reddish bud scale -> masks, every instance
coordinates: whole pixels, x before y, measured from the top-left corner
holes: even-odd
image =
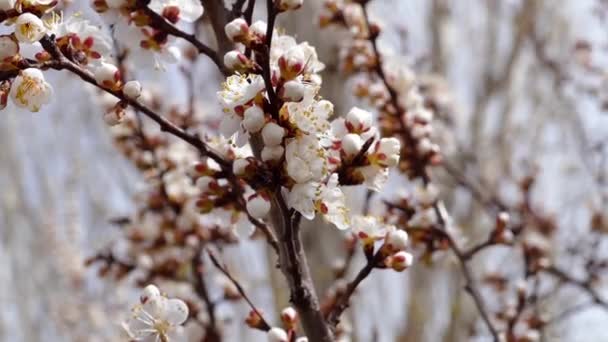
[[[88,37],[84,40],[83,44],[85,48],[90,49],[91,49],[94,44],[95,41],[93,37]]]
[[[162,12],[162,16],[172,23],[175,24],[179,21],[180,11],[179,7],[175,6],[168,6],[164,8]]]

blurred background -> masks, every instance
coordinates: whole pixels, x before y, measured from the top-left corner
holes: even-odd
[[[576,275],[585,276],[584,255],[592,245],[598,259],[607,257],[601,233],[591,232],[590,222],[595,213],[607,213],[608,105],[608,2],[601,0],[375,0],[370,4],[372,19],[382,24],[381,51],[414,68],[424,88],[440,101],[436,136],[452,173],[438,167],[434,174],[463,245],[484,240],[494,219],[467,187],[462,187],[463,178],[488,197],[498,196],[508,203],[519,202],[518,183],[534,174],[531,202],[536,210],[554,218],[555,234],[542,243],[550,244],[551,260]],[[138,295],[131,284],[100,279],[95,268],[86,268],[84,261],[116,238],[117,233],[110,220],[130,215],[134,209],[133,198],[143,179],[115,148],[109,130],[104,124],[96,93],[69,75],[49,71],[46,76],[56,91],[55,100],[39,114],[22,111],[10,106],[0,113],[0,341],[120,341],[120,322]],[[421,262],[404,274],[377,272],[362,284],[349,312],[354,341],[486,341],[484,327],[469,296],[462,289],[462,279],[456,261],[447,253],[429,263]],[[316,47],[321,60],[328,66],[323,74],[323,96],[336,104],[336,113],[344,113],[352,105],[365,106],[351,94],[355,81],[340,72],[338,55],[345,33],[337,29],[319,29],[317,24],[323,1],[306,0],[303,8],[280,18],[278,26]],[[241,247],[224,251],[224,257],[272,321],[288,298],[262,242],[244,241]],[[608,314],[605,307],[589,305],[543,328],[541,341],[608,341]],[[328,266],[340,259],[340,233],[316,221],[305,225],[303,232],[312,270],[321,294],[333,282]],[[515,279],[521,272],[521,256],[507,248],[498,247],[487,249],[473,260],[474,275],[481,283],[486,275],[498,273]],[[215,95],[222,78],[206,60],[198,61],[195,70],[196,100],[206,115],[219,115]],[[157,88],[165,101],[179,105],[189,101],[183,90],[184,77],[170,68],[166,73],[139,75],[145,86]],[[263,341],[266,337],[241,324],[249,308],[242,304],[221,310],[229,341]],[[563,310],[589,301],[586,293],[575,287],[565,286],[543,300],[541,307],[547,317],[559,316]],[[484,288],[483,294],[489,308],[499,310],[505,299]],[[95,17],[86,0],[73,2],[73,9]],[[204,15],[201,39],[209,41],[211,19]],[[348,197],[360,208],[364,192],[354,192]],[[594,286],[605,294],[600,276]],[[363,264],[363,257],[357,254],[356,265]],[[389,185],[382,196],[392,196]],[[255,16],[263,19],[263,7]]]

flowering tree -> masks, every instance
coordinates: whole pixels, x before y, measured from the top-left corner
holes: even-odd
[[[56,97],[44,74],[50,70],[62,71],[95,88],[117,148],[138,168],[147,186],[137,195],[134,215],[113,221],[122,228],[122,237],[87,260],[102,276],[116,280],[129,279],[144,289],[123,327],[126,339],[168,341],[189,338],[217,342],[225,339],[217,307],[223,301],[244,300],[250,307],[250,315],[243,319],[250,328],[264,331],[270,341],[345,341],[351,339],[346,312],[359,286],[375,271],[402,272],[411,268],[415,258],[427,264],[447,253],[454,257],[482,328],[475,334],[497,341],[530,341],[538,339],[552,320],[541,313],[542,302],[565,286],[574,286],[591,297],[591,305],[608,306],[594,285],[596,274],[606,266],[598,254],[572,253],[585,261],[585,279],[559,267],[548,245],[557,228],[556,219],[534,207],[531,193],[537,178],[532,171],[519,179],[517,189],[522,199],[511,203],[489,186],[482,189],[462,171],[468,165],[454,165],[439,148],[450,128],[450,109],[436,83],[418,77],[401,59],[383,53],[377,43],[383,29],[367,13],[372,1],[325,1],[319,19],[321,30],[341,30],[346,34],[339,55],[339,72],[355,80],[354,93],[370,111],[356,107],[337,113],[331,99],[322,99],[324,65],[315,48],[274,25],[281,15],[301,9],[303,0],[235,1],[228,10],[223,2],[210,0],[97,0],[91,5],[107,24],[100,28],[76,13],[65,19],[69,4],[51,0],[0,1],[0,21],[7,23],[11,32],[0,37],[0,105],[4,108],[9,103],[36,113]],[[263,239],[285,282],[291,306],[281,309],[280,323],[270,321],[221,259],[225,249],[247,238]],[[336,270],[335,283],[321,292],[316,288],[301,231],[302,223],[319,218],[342,232],[347,260]],[[437,169],[465,188],[492,217],[491,227],[481,241],[466,242],[440,194]],[[135,78],[150,71],[167,69],[176,64],[189,84],[184,87],[190,102],[186,108],[170,108],[155,91]],[[193,75],[198,58],[212,63],[224,79],[216,87],[221,116],[210,118],[201,114]],[[473,273],[474,257],[494,246],[506,247],[522,265],[511,278],[498,274],[486,274],[482,281]],[[545,55],[543,41],[531,27],[531,18],[537,9],[532,0],[518,13],[522,32],[515,37],[530,36],[539,59],[563,82],[563,67]],[[488,79],[487,93],[479,96],[477,112],[483,112],[491,97],[512,76]],[[202,42],[198,29],[206,9],[215,38],[214,44]],[[348,203],[346,193],[357,187],[365,190],[361,211]],[[598,210],[590,221],[594,232],[605,231],[608,219]],[[379,196],[390,176],[400,191],[394,196]],[[220,301],[212,294],[212,275],[220,275],[223,292]],[[442,68],[441,34],[437,34],[434,68]],[[350,279],[351,263],[360,250],[366,260]],[[435,0],[431,13],[439,26],[445,3]],[[489,306],[492,298],[515,298],[515,302]],[[172,291],[172,299],[159,289],[178,287],[184,291]],[[590,48],[582,41],[575,50],[582,55]],[[263,19],[253,20],[256,7],[264,9]],[[562,314],[579,310],[578,304]],[[599,241],[590,246],[599,251]]]

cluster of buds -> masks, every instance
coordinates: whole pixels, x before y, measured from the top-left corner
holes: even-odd
[[[383,64],[374,43],[380,32],[380,27],[369,23],[361,13],[361,3],[345,3],[329,0],[324,3],[327,11],[321,18],[321,26],[336,25],[349,29],[353,37],[343,45],[340,53],[342,69],[349,74],[355,73],[362,74],[355,87],[355,93],[358,97],[366,99],[379,110],[379,119],[382,136],[400,137],[402,142],[400,169],[412,179],[426,178],[426,167],[438,164],[441,160],[438,146],[431,141],[433,113],[432,109],[428,108],[420,92],[414,73],[401,61]],[[366,30],[361,29],[362,24]]]
[[[298,315],[295,309],[291,307],[287,307],[281,311],[280,317],[284,327],[268,327],[267,332],[267,338],[269,342],[308,342],[308,339],[305,337],[297,337],[296,332],[298,320]]]
[[[413,255],[406,251],[409,237],[406,231],[398,229],[394,226],[382,223],[378,218],[370,216],[356,216],[353,222],[353,232],[362,244],[364,252],[369,261],[374,261],[375,267],[384,268],[391,268],[396,271],[400,272],[410,267],[413,262]],[[377,242],[382,242],[380,247],[376,249]]]

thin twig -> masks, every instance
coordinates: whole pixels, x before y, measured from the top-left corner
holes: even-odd
[[[240,283],[231,275],[226,266],[222,264],[210,249],[205,249],[210,258],[214,266],[228,278],[237,289],[242,298],[248,303],[250,307],[258,316],[262,322],[262,330],[268,331],[271,327],[269,323],[263,318],[262,314],[256,307],[246,293],[244,289]]]

